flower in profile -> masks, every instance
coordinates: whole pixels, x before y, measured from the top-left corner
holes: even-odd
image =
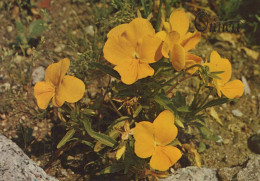
[[[157,36],[161,38],[164,42],[163,41],[162,52],[163,56],[167,58],[170,56],[172,64],[175,69],[175,70],[180,71],[189,67],[195,64],[200,64],[201,62],[201,58],[197,56],[190,53],[189,54],[189,50],[194,49],[197,44],[200,40],[201,36],[200,32],[197,32],[197,31],[193,33],[187,32],[189,28],[189,19],[187,15],[184,10],[180,9],[179,9],[172,12],[169,19],[169,23],[167,22],[163,22],[164,27],[165,31],[161,31],[157,33]],[[188,73],[193,74],[197,69],[198,68],[193,68],[188,71]]]
[[[219,79],[215,78],[213,78],[213,86],[216,87],[217,91],[219,97],[221,97],[221,93],[225,95],[228,98],[232,99],[241,97],[244,91],[244,84],[239,80],[235,80],[229,81],[231,77],[232,71],[232,69],[230,61],[227,59],[221,58],[219,54],[215,51],[212,51],[211,55],[210,56],[210,62],[208,63],[203,63],[203,66],[208,66],[210,72],[223,72],[219,74],[216,75],[220,78]]]
[[[159,114],[153,123],[147,121],[143,121],[137,124],[135,128],[134,127],[134,132],[133,137],[134,135],[135,141],[134,150],[137,156],[141,158],[146,158],[151,157],[150,164],[151,168],[161,171],[164,171],[168,169],[180,159],[182,155],[181,151],[177,148],[168,144],[172,142],[176,137],[178,132],[177,128],[174,124],[174,116],[169,110],[165,110]]]
[[[108,39],[105,44],[103,51],[105,59],[111,63],[115,65],[114,69],[120,74],[122,82],[126,84],[132,84],[138,80],[154,74],[154,70],[148,65],[157,61],[162,57],[160,49],[162,40],[156,36],[155,31],[150,22],[146,19],[140,18],[136,18],[129,23],[120,25],[112,29],[107,35]]]
[[[76,102],[82,98],[85,91],[85,86],[83,82],[79,79],[73,76],[65,75],[68,69],[70,64],[70,60],[68,58],[64,58],[57,63],[54,63],[48,66],[45,72],[45,81],[43,81],[37,82],[34,88],[34,94],[36,98],[38,106],[42,109],[46,109],[51,99],[52,99],[53,105],[57,107],[59,107],[63,105],[65,101],[71,103],[72,103]]]

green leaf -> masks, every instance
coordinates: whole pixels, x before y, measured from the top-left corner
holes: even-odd
[[[119,118],[112,122],[109,126],[107,130],[110,131],[112,129],[118,124],[123,121],[128,120],[131,118],[127,116],[123,116]]]
[[[108,174],[118,172],[124,169],[125,167],[124,163],[117,163],[115,164],[114,164],[110,166],[107,167],[100,172],[100,174]]]
[[[72,138],[75,133],[75,130],[74,129],[70,129],[65,135],[62,139],[58,144],[57,147],[58,149],[64,145]]]
[[[205,104],[202,108],[203,109],[205,109],[209,107],[220,105],[226,103],[230,101],[230,99],[226,98],[218,98],[220,99],[212,100],[210,101]]]
[[[198,150],[199,154],[200,153],[206,150],[206,146],[205,143],[201,142],[200,142]]]
[[[156,102],[160,105],[164,107],[164,108],[173,111],[171,112],[175,112],[176,110],[176,109],[173,104],[169,98],[162,94],[160,95],[156,95],[154,99],[155,101]]]
[[[142,105],[139,105],[134,114],[133,117],[134,118],[138,116],[142,109]]]
[[[37,38],[37,37],[41,36],[42,33],[47,26],[46,25],[44,21],[42,20],[35,20],[37,21],[33,21],[29,26],[29,39],[33,38]]]
[[[209,140],[218,141],[220,138],[212,133],[207,127],[199,127],[199,129],[201,133],[204,138]]]
[[[91,142],[83,140],[81,140],[81,144],[82,143],[92,148],[95,146],[91,143]]]
[[[16,22],[16,27],[18,35],[17,39],[19,43],[21,43],[23,45],[27,45],[28,43],[26,36],[26,31],[25,27],[21,22],[17,21]]]
[[[112,138],[102,133],[95,132],[91,127],[91,124],[89,120],[87,119],[83,120],[82,121],[83,124],[85,129],[90,136],[95,139],[101,142],[101,143],[110,147],[113,147],[116,143],[116,141]]]
[[[184,124],[183,123],[180,119],[176,118],[175,119],[175,124],[180,127],[183,128],[184,128]]]
[[[118,78],[116,79],[120,79],[121,78],[119,74],[119,73],[109,66],[107,66],[107,65],[96,62],[90,62],[90,64],[94,66],[104,72],[112,76],[113,77]]]
[[[177,111],[182,112],[187,112],[185,113],[190,112],[192,111],[189,110],[189,106],[184,106],[177,108]]]

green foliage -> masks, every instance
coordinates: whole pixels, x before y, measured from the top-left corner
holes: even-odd
[[[29,25],[28,30],[27,32],[26,27],[26,26],[19,21],[16,21],[16,27],[17,33],[18,35],[15,43],[16,47],[20,47],[21,46],[24,48],[28,48],[31,46],[30,43],[33,39],[35,39],[39,38],[44,30],[47,26],[45,22],[42,20],[35,20]]]
[[[70,129],[58,144],[57,147],[58,149],[64,145],[69,141],[70,141],[70,140],[73,136],[75,134],[75,130],[74,129]]]

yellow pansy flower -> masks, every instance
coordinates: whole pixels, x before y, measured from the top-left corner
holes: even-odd
[[[103,51],[105,59],[116,66],[114,68],[121,76],[122,82],[126,84],[132,84],[138,80],[154,74],[154,70],[148,65],[157,61],[162,57],[159,47],[160,47],[162,40],[155,36],[155,31],[150,22],[146,19],[140,18],[136,18],[129,23],[120,25],[112,29],[107,35],[108,39],[105,44]]]
[[[34,88],[34,95],[36,98],[38,106],[42,109],[46,109],[52,97],[53,106],[59,107],[63,105],[65,101],[71,103],[72,103],[76,102],[82,98],[85,91],[85,86],[83,82],[79,79],[73,76],[65,75],[68,69],[70,64],[70,60],[68,58],[64,58],[57,63],[54,63],[48,66],[45,72],[45,81],[43,81],[37,82]]]
[[[229,81],[231,77],[232,71],[232,69],[230,61],[227,59],[221,58],[219,54],[215,51],[212,51],[211,55],[210,56],[210,62],[208,63],[204,63],[203,66],[208,66],[210,72],[218,72],[222,71],[224,72],[216,75],[221,79],[213,78],[213,86],[216,87],[217,91],[219,97],[221,97],[221,93],[222,93],[228,98],[232,99],[241,97],[244,91],[244,84],[239,80],[235,80]]]
[[[197,32],[197,31],[193,33],[187,32],[189,28],[189,19],[187,15],[184,10],[180,9],[179,9],[172,12],[169,19],[169,23],[167,22],[163,22],[164,27],[166,31],[161,31],[157,33],[157,37],[159,37],[163,40],[162,53],[164,57],[169,58],[169,55],[170,56],[172,64],[175,69],[175,70],[180,71],[189,67],[195,64],[200,64],[201,62],[201,58],[197,56],[190,53],[189,54],[189,50],[194,49],[197,44],[200,40],[201,36],[200,32]],[[198,68],[193,68],[188,71],[188,73],[193,74],[197,69]]]
[[[137,156],[141,158],[146,158],[151,157],[150,164],[151,168],[161,171],[164,171],[168,169],[180,159],[182,155],[181,151],[177,148],[173,146],[167,144],[171,143],[176,137],[178,132],[177,128],[174,124],[174,116],[169,110],[165,110],[159,114],[153,123],[147,121],[143,121],[139,123],[137,123],[134,129],[134,133],[133,135],[135,139],[134,150]]]

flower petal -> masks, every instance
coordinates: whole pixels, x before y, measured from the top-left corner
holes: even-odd
[[[198,43],[199,42],[201,37],[201,33],[200,32],[196,32],[192,33],[188,32],[185,36],[184,39],[181,44],[185,50],[186,52],[190,50],[195,48],[195,47]]]
[[[212,51],[210,57],[210,62],[215,63],[215,61],[217,62],[220,60],[218,59],[222,59],[221,58],[217,51]]]
[[[111,29],[107,35],[107,38],[109,38],[113,36],[119,36],[127,29],[128,25],[127,22],[126,24],[122,24],[115,27],[116,28]]]
[[[142,41],[142,38],[147,35],[155,36],[155,31],[152,25],[147,19],[141,18],[136,18],[130,22],[128,27],[125,33],[127,34],[128,39],[132,44],[132,45],[136,46],[138,42]]]
[[[105,44],[103,50],[104,56],[106,60],[115,65],[118,65],[123,64],[132,60],[135,50],[135,48],[131,43],[127,37],[125,33],[121,34],[123,35],[117,36],[113,36],[109,38],[108,39]]]
[[[189,19],[187,15],[184,10],[180,9],[173,11],[170,16],[170,22],[172,30],[173,31],[177,31],[180,35],[181,39],[182,39],[188,30],[189,26]]]
[[[173,141],[176,137],[178,132],[177,128],[174,123],[174,116],[172,112],[168,110],[164,110],[166,111],[161,112],[154,121],[153,123],[154,127],[155,139],[157,145],[165,146],[166,145]]]
[[[150,64],[144,63],[140,63],[138,66],[137,79],[140,79],[145,78],[145,77],[154,75],[154,70],[153,68],[148,65]]]
[[[155,150],[151,158],[150,162],[150,166],[154,169],[161,171],[163,171],[167,170],[181,158],[182,154],[178,148],[171,146],[156,146]]]
[[[54,95],[53,99],[52,97],[52,102],[54,106],[59,107],[61,107],[65,102],[65,100],[63,99],[64,98],[56,95]]]
[[[154,131],[154,127],[152,123],[147,121],[143,121],[138,123],[137,122],[135,129],[134,127],[134,131],[133,135],[135,140],[135,147],[134,149],[137,156],[142,158],[146,158],[150,157],[153,153],[155,148]]]
[[[220,57],[218,53],[215,51],[213,51],[210,56],[210,63],[203,64],[209,66],[209,68],[210,72],[214,72],[225,71],[222,73],[216,75],[222,79],[217,81],[220,82],[218,83],[224,84],[230,80],[232,72],[232,69],[230,61],[228,59],[224,59]]]
[[[152,76],[154,74],[154,70],[146,63],[143,63],[136,59],[134,59],[130,62],[129,62],[117,66],[113,68],[120,74],[122,82],[129,85],[132,84],[138,80],[144,78],[148,76]]]
[[[162,42],[163,41],[159,38],[155,36],[150,36],[146,35],[148,36],[144,36],[141,44],[137,46],[136,52],[139,56],[140,60],[143,62],[149,63],[153,63],[161,59],[162,55],[161,56],[157,56],[158,54],[157,55],[158,49],[160,53],[162,51],[159,49]]]
[[[162,53],[164,57],[169,58],[169,51],[174,47],[172,46],[176,43],[179,43],[180,36],[178,32],[174,31],[171,31],[171,32],[167,34],[163,43],[162,49]]]
[[[201,64],[201,60],[202,60],[201,58],[188,52],[186,52],[185,55],[185,69],[186,69],[193,65],[197,64]],[[191,74],[191,75],[193,74],[197,71],[198,67],[194,67],[194,68],[188,70],[187,73]]]
[[[132,84],[137,81],[138,77],[138,65],[139,61],[134,59],[133,58],[130,62],[126,62],[123,64],[117,65],[117,66],[113,68],[120,74],[122,82],[129,85]]]
[[[79,79],[73,76],[66,75],[62,81],[59,87],[58,88],[56,96],[59,100],[63,100],[67,102],[72,103],[76,102],[82,98],[84,94],[85,90],[85,84]]]
[[[242,96],[244,91],[244,84],[239,80],[235,80],[231,81],[227,83],[223,86],[220,89],[223,94],[228,98],[232,99],[234,98],[238,98]]]
[[[180,45],[178,44],[174,44],[172,50],[171,54],[171,58],[172,64],[176,71],[180,71],[184,68],[185,64],[185,52],[184,48]]]
[[[160,38],[163,42],[164,41],[166,37],[167,33],[165,31],[161,31],[157,33],[156,32],[156,37]]]
[[[65,58],[56,63],[54,63],[48,66],[45,72],[45,80],[50,82],[55,86],[57,87],[65,75],[70,65],[70,60],[67,58]]]
[[[51,82],[41,81],[42,82],[37,82],[35,86],[34,87],[34,96],[35,96],[37,101],[37,105],[42,109],[46,109],[52,97],[54,96],[55,92],[55,88],[53,84]]]

